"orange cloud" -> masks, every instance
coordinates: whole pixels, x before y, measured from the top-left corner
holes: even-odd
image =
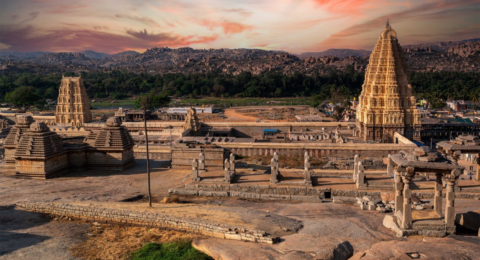
[[[332,13],[337,14],[359,15],[364,10],[372,7],[372,5],[375,1],[378,6],[378,1],[374,0],[311,0],[318,5],[326,8],[326,10]]]
[[[204,21],[200,21],[200,25],[204,26],[212,30],[216,27],[221,27],[223,30],[225,35],[229,35],[241,33],[245,31],[253,29],[253,26],[248,25],[235,22],[225,21],[217,22],[209,20],[202,20]]]

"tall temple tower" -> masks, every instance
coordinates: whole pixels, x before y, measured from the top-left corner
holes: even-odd
[[[359,104],[357,108],[357,127],[359,131],[359,135],[365,140],[382,140],[386,142],[391,142],[395,131],[410,139],[420,140],[421,117],[421,113],[416,107],[416,100],[413,95],[404,54],[398,42],[396,33],[387,22],[386,28],[381,34],[369,58],[369,63],[366,70],[365,79],[359,99]]]
[[[62,77],[61,85],[59,90],[59,94],[57,102],[56,113],[56,124],[67,124],[75,126],[92,121],[92,115],[90,110],[90,106],[84,85],[81,77]]]

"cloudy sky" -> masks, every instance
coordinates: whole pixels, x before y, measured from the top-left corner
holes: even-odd
[[[186,46],[197,48],[257,48],[283,50],[295,53],[310,51],[321,51],[332,48],[372,49],[388,17],[392,26],[397,32],[401,45],[438,41],[451,41],[480,37],[480,0],[413,0],[409,1],[389,0],[0,0],[0,50],[19,51],[75,51],[92,50],[100,52],[113,53],[129,50],[144,51],[149,48],[164,46],[175,48]]]

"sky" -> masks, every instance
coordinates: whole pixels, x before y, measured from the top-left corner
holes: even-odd
[[[372,50],[388,18],[402,45],[441,41],[452,41],[475,38],[480,38],[480,0],[412,0],[408,1],[392,0],[160,0],[0,0],[0,51],[12,51],[31,52],[35,51],[72,52],[92,50],[111,54],[129,50],[142,52],[152,47],[190,47],[198,49],[219,48],[257,48],[269,50],[282,50],[295,53],[322,51],[332,48],[344,48]]]

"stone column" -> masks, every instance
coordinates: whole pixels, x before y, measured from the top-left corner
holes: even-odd
[[[230,167],[230,163],[228,159],[225,159],[224,164],[224,182],[227,183],[231,183]]]
[[[455,181],[447,180],[446,199],[445,220],[446,225],[449,226],[455,226],[455,206],[454,208],[455,193],[454,189]]]
[[[402,208],[403,202],[403,188],[404,184],[402,180],[402,178],[399,172],[395,170],[394,172],[395,190],[395,213],[397,213],[403,210]]]
[[[391,158],[391,156],[389,153],[388,158],[387,174],[387,175],[392,176],[390,177],[394,176],[393,166],[393,162]]]
[[[435,185],[434,198],[434,209],[440,217],[441,215],[442,217],[442,188],[443,190],[442,181],[442,174],[438,174],[437,172],[436,177]]]
[[[310,159],[308,154],[306,151],[305,155],[304,166],[304,170],[305,184],[308,186],[312,186],[311,176],[310,171]]]
[[[461,174],[461,170],[459,169],[454,169],[450,173],[445,175],[445,179],[447,183],[446,196],[445,222],[447,226],[452,227],[456,226],[455,225],[455,209],[454,205],[455,197],[455,193],[454,189],[456,182],[458,178]]]
[[[205,156],[203,152],[202,151],[199,155],[199,162],[198,166],[199,170],[205,170]]]
[[[356,185],[357,183],[357,188],[361,188],[365,187],[365,179],[364,168],[362,162],[360,162],[362,161],[358,162],[358,171]]]
[[[200,181],[198,167],[198,163],[197,159],[193,159],[192,164],[192,182],[196,182]]]
[[[477,165],[476,174],[475,178],[474,179],[478,181],[480,181],[480,154],[478,154],[478,156],[476,160]]]
[[[230,162],[229,160],[230,166],[230,172],[231,170],[234,174],[235,172],[235,155],[234,153],[230,153]]]
[[[277,177],[278,173],[278,169],[277,162],[274,156],[274,158],[271,159],[271,175],[270,184],[274,184],[278,183]]]
[[[359,155],[357,154],[355,154],[354,159],[354,165],[353,180],[356,182],[357,177],[358,173],[358,169]]]
[[[401,228],[406,229],[411,229],[412,227],[412,220],[411,201],[411,196],[410,183],[412,179],[413,175],[409,172],[414,170],[409,168],[412,168],[410,167],[409,167],[403,178],[404,186],[403,194],[404,196],[403,205],[403,209],[402,224]]]

